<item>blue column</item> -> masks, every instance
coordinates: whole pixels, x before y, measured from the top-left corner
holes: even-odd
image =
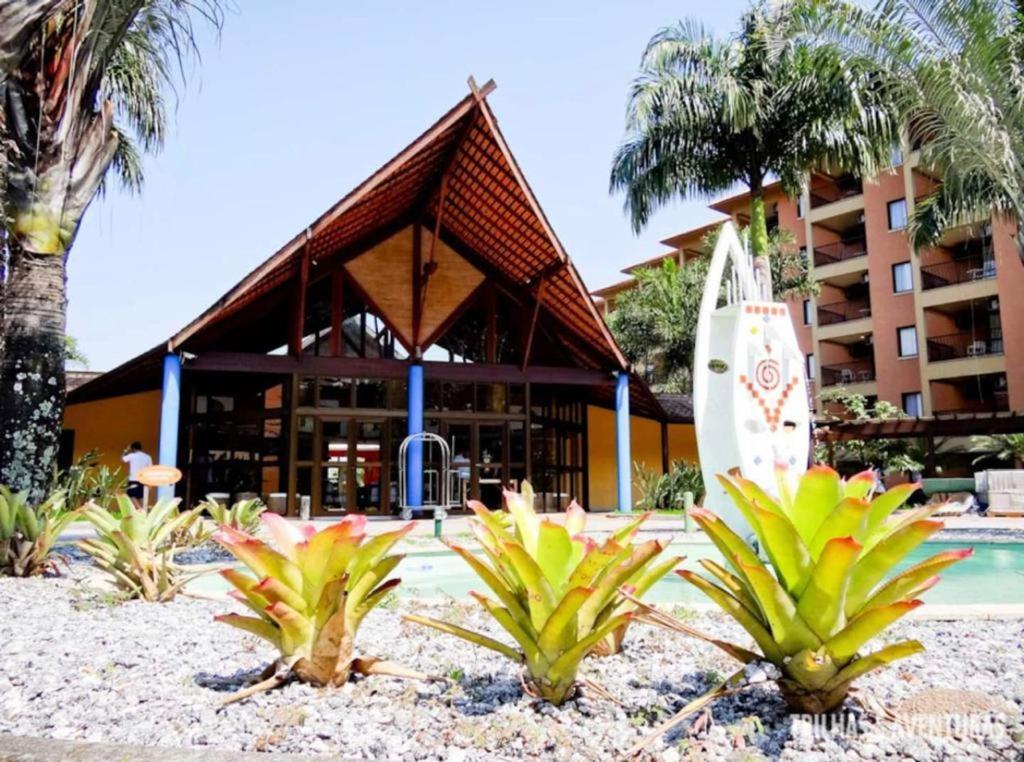
[[[424,378],[423,365],[413,362],[409,367],[408,380],[408,434],[416,434],[424,431]],[[418,509],[423,503],[423,441],[410,442],[407,452],[406,473],[406,496],[408,505]]]
[[[158,464],[176,466],[178,447],[178,438],[181,378],[181,361],[177,354],[168,354],[164,356],[160,426],[159,435]],[[158,499],[174,497],[174,486],[158,487]]]
[[[630,431],[629,376],[628,372],[618,372],[616,379],[615,404],[616,438],[616,455],[618,498],[618,511],[624,511],[632,510]]]

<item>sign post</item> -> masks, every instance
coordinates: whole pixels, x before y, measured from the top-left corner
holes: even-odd
[[[156,487],[171,486],[181,481],[182,473],[177,467],[156,464],[142,469],[137,473],[136,480],[144,486],[143,507],[149,507],[149,487]]]

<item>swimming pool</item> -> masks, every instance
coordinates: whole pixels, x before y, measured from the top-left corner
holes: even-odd
[[[974,547],[974,555],[945,570],[941,575],[942,581],[922,597],[927,602],[937,604],[1024,604],[1024,543],[951,542],[927,542],[911,553],[899,569],[915,564],[940,551],[968,547]],[[465,598],[470,590],[486,591],[485,585],[478,580],[463,560],[446,550],[409,552],[395,572],[403,579],[397,593],[402,597],[440,598],[446,597]],[[694,587],[671,573],[651,589],[645,599],[660,603],[708,603],[708,599]],[[674,541],[664,553],[687,556],[679,568],[700,569],[698,559],[710,557],[722,563],[722,558],[713,545],[705,542]],[[228,589],[227,583],[216,574],[196,581],[192,587],[207,592],[222,592]]]

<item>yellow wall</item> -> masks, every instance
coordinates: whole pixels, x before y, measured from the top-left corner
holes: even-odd
[[[588,433],[589,509],[594,510],[610,510],[617,508],[617,489],[615,427],[614,412],[603,408],[588,405]],[[642,462],[646,468],[660,471],[662,467],[660,422],[636,416],[631,416],[630,427],[631,457],[634,462]],[[668,427],[670,459],[681,458],[692,461],[697,460],[694,426],[685,424],[673,424]],[[640,496],[634,486],[632,498],[636,499]]]
[[[668,433],[669,453],[670,460],[683,460],[693,463],[699,462],[697,447],[695,428],[694,424],[670,424]]]
[[[90,450],[98,450],[101,454],[100,462],[113,467],[125,467],[121,460],[122,451],[132,442],[138,440],[146,451],[157,461],[161,391],[153,391],[70,405],[65,409],[64,428],[75,431],[73,458],[77,459]]]

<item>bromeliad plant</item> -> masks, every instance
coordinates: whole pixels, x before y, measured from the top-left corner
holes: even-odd
[[[201,506],[217,526],[227,526],[251,534],[255,533],[260,528],[260,516],[267,508],[259,498],[238,501],[230,507],[213,499],[208,496]]]
[[[790,708],[801,713],[821,713],[833,710],[844,700],[854,680],[871,671],[925,649],[917,640],[899,642],[862,656],[858,653],[867,642],[923,602],[918,597],[938,582],[938,572],[971,554],[971,550],[944,551],[887,579],[888,572],[944,524],[929,517],[939,508],[934,505],[896,513],[919,485],[906,483],[871,498],[876,474],[870,470],[843,481],[833,469],[818,465],[808,470],[797,482],[788,471],[779,470],[778,499],[752,481],[735,474],[718,478],[751,527],[769,563],[765,565],[753,548],[711,511],[695,508],[691,514],[727,560],[731,571],[711,560],[700,561],[713,580],[690,571],[677,572],[730,614],[753,638],[761,654],[729,644],[717,644],[740,661],[768,660],[781,672],[777,682]]]
[[[280,651],[280,657],[268,667],[263,681],[228,699],[237,700],[280,684],[291,677],[319,686],[338,686],[348,681],[351,671],[423,677],[375,659],[357,659],[354,652],[355,638],[363,618],[400,583],[400,579],[387,577],[405,556],[400,554],[387,555],[394,545],[415,526],[410,522],[398,530],[367,538],[365,516],[351,515],[318,532],[311,526],[297,527],[275,513],[263,513],[262,522],[276,544],[276,549],[246,533],[224,524],[213,539],[236,557],[251,573],[228,568],[220,572],[235,588],[230,595],[248,607],[255,615],[225,614],[215,618],[264,639]]]
[[[139,598],[152,602],[166,602],[172,600],[183,587],[205,571],[192,572],[175,562],[174,557],[178,549],[173,538],[187,532],[201,517],[199,508],[179,512],[177,499],[162,499],[148,510],[136,508],[129,497],[123,494],[116,497],[116,510],[112,511],[93,503],[86,505],[82,514],[96,529],[97,538],[79,541],[77,545],[90,556],[97,565],[111,576],[118,587],[130,598]]]
[[[657,539],[634,545],[630,542],[646,515],[642,516],[600,544],[584,536],[585,512],[574,502],[566,510],[564,525],[538,517],[533,508],[533,489],[525,482],[521,493],[505,491],[504,496],[511,522],[506,521],[503,512],[492,512],[474,500],[468,506],[474,511],[473,530],[484,554],[482,559],[452,541],[446,544],[463,558],[499,600],[474,592],[470,593],[517,643],[518,649],[484,635],[449,623],[417,615],[407,615],[406,619],[446,632],[509,657],[524,666],[530,690],[555,705],[563,703],[575,690],[579,665],[586,655],[608,638],[608,649],[618,648],[635,607],[619,595],[619,587],[629,586],[639,595],[682,560],[675,558],[651,565],[666,546]]]
[[[51,552],[58,538],[67,526],[79,516],[78,512],[67,509],[64,493],[59,491],[52,493],[44,502],[37,506],[29,505],[27,491],[16,493],[0,485],[0,573],[20,577],[34,576],[56,568],[51,556]]]

